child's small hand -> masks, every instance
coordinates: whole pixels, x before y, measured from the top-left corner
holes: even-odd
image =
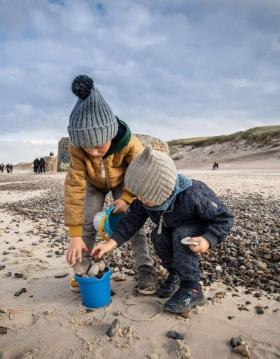
[[[114,201],[114,205],[116,206],[114,210],[113,209],[113,213],[117,214],[118,213],[126,212],[129,206],[127,202],[122,199],[118,198],[120,199],[118,199]]]
[[[199,244],[193,245],[195,244],[190,244],[189,246],[191,250],[195,253],[206,253],[210,246],[210,243],[204,237],[200,236],[198,237],[192,237],[191,241],[193,242],[197,242]]]
[[[98,260],[102,259],[104,255],[111,252],[116,248],[117,248],[117,242],[112,239],[111,239],[104,243],[102,243],[97,245],[92,249],[91,256],[95,256]]]
[[[70,241],[69,246],[67,253],[67,261],[70,266],[74,266],[76,263],[76,261],[82,262],[82,251],[88,251],[88,249],[83,240],[82,237],[70,237]]]

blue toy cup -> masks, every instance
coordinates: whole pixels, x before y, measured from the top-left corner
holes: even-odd
[[[112,235],[115,228],[120,221],[125,215],[125,213],[114,214],[113,211],[115,207],[116,206],[114,206],[105,210],[105,212],[107,216],[107,218],[104,223],[104,229],[106,233],[110,236]]]
[[[101,278],[93,277],[83,277],[75,275],[75,279],[79,284],[80,289],[80,293],[83,305],[84,305],[90,308],[98,308],[110,304],[111,300],[110,278],[112,274],[112,270],[106,266],[103,276]]]

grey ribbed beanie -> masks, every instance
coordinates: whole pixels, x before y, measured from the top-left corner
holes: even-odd
[[[177,175],[177,171],[173,160],[167,155],[161,152],[154,150],[149,146],[144,149],[144,151],[133,160],[126,171],[125,180],[125,186],[128,190],[136,195],[152,201],[154,202],[156,206],[161,205],[172,193],[175,187]]]
[[[85,75],[80,75],[73,80],[72,87],[73,93],[79,97],[79,98],[70,115],[69,124],[67,129],[68,131],[71,143],[78,147],[94,147],[99,146],[111,140],[116,136],[118,129],[118,122],[111,109],[98,90],[95,86],[92,79]]]

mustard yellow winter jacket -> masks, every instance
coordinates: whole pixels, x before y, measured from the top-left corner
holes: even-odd
[[[87,154],[82,148],[71,145],[69,146],[70,160],[68,172],[65,179],[64,206],[65,225],[69,227],[69,236],[82,236],[84,217],[84,206],[87,183],[91,183],[96,187],[100,189],[109,190],[116,187],[124,182],[124,178],[127,167],[134,158],[143,151],[143,146],[139,139],[132,134],[129,143],[118,152],[112,154],[105,158],[99,157],[94,157]],[[121,198],[130,204],[134,197],[131,193],[124,189]]]

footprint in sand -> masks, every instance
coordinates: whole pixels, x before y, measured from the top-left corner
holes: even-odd
[[[127,318],[136,321],[143,321],[155,319],[162,311],[162,304],[156,300],[150,299],[138,299],[140,300],[132,299],[134,300],[130,300],[126,301],[126,309],[121,313]]]

